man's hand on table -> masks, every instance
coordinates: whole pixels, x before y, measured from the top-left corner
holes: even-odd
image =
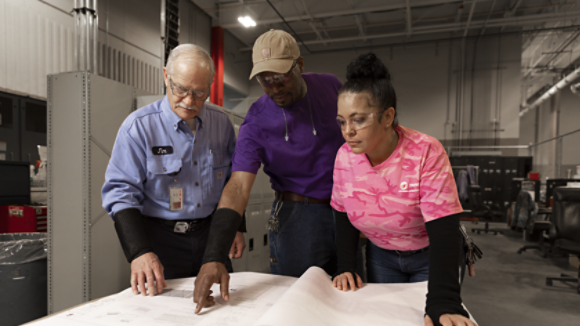
[[[232,259],[237,259],[242,257],[243,251],[245,249],[246,245],[245,246],[244,236],[242,232],[237,232],[233,243],[229,253],[229,258]]]
[[[467,318],[461,315],[455,314],[443,314],[440,318],[440,324],[443,326],[478,326],[474,322]],[[424,318],[424,322],[425,326],[434,326],[434,324],[430,317],[427,314]]]
[[[134,294],[138,294],[140,293],[144,296],[148,295],[153,296],[156,294],[161,294],[164,288],[167,286],[164,278],[163,267],[156,254],[149,252],[138,257],[131,262],[131,286]],[[147,285],[147,291],[145,287],[145,282]]]
[[[212,307],[215,303],[214,298],[211,296],[212,292],[210,289],[214,283],[220,284],[221,297],[226,301],[229,301],[229,282],[230,276],[223,263],[215,262],[208,262],[202,266],[194,282],[194,295],[193,300],[197,305],[195,311],[196,315],[201,311],[203,307]]]

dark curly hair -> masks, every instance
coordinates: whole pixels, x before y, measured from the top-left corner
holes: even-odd
[[[391,77],[386,67],[378,57],[373,52],[361,55],[347,66],[347,81],[339,91],[339,95],[345,93],[367,93],[369,96],[369,106],[375,106],[379,107],[379,113],[382,118],[382,113],[392,106],[395,110],[395,117],[393,123],[393,127],[398,125],[397,117],[396,98],[395,91],[391,83]]]

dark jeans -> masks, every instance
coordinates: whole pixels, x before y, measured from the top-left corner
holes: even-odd
[[[159,257],[160,261],[164,268],[164,273],[165,279],[172,279],[198,276],[197,275],[201,267],[201,263],[206,246],[211,223],[206,223],[199,229],[194,231],[183,233],[175,233],[172,226],[168,225],[161,221],[155,220],[148,218],[144,218],[149,238],[152,243],[155,254]],[[233,272],[231,262],[228,258],[225,264],[228,272]]]
[[[367,277],[369,283],[411,283],[427,281],[429,273],[429,250],[408,256],[400,256],[394,251],[383,249],[368,241],[366,249],[367,269]]]
[[[367,241],[366,250],[366,261],[368,283],[410,283],[427,281],[429,273],[429,250],[407,256],[400,256],[394,251],[383,249],[375,245],[371,241]],[[465,270],[465,255],[463,246],[461,246],[459,261],[460,275],[460,283],[462,283]]]
[[[279,222],[279,232],[270,231],[270,264],[272,274],[279,275],[299,277],[311,266],[317,266],[323,268],[330,276],[336,272],[336,253],[334,219],[331,206],[327,204],[309,203],[284,201],[278,216]],[[275,200],[272,207],[272,215],[277,202]]]

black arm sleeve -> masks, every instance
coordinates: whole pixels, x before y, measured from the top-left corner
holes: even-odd
[[[153,248],[148,237],[143,221],[143,217],[140,211],[134,208],[129,208],[117,212],[113,217],[115,228],[123,249],[125,255],[129,263],[140,256],[149,252],[153,252]]]
[[[354,278],[356,270],[356,253],[359,239],[360,231],[353,226],[346,213],[340,212],[333,209],[333,213],[335,218],[336,232],[337,262],[338,260],[337,273],[333,277],[333,278],[345,272],[350,272]]]
[[[246,213],[245,210],[242,216],[242,219],[238,228],[237,232],[241,232],[245,233],[247,232],[246,219]]]
[[[435,326],[440,326],[439,319],[442,314],[458,314],[469,318],[469,315],[462,305],[462,301],[460,295],[459,270],[460,241],[459,222],[459,215],[456,214],[440,218],[426,223],[426,226],[430,244],[429,255],[429,269],[428,290],[426,308],[426,312],[432,320]]]
[[[208,239],[206,249],[202,261],[202,265],[206,263],[216,261],[216,262],[225,263],[236,234],[242,221],[242,216],[237,211],[227,208],[220,208],[213,213]]]

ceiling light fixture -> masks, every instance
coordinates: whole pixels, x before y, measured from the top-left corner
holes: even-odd
[[[256,26],[256,22],[250,17],[249,16],[245,16],[243,17],[239,17],[238,20],[243,26],[247,28],[251,27],[255,27]]]

